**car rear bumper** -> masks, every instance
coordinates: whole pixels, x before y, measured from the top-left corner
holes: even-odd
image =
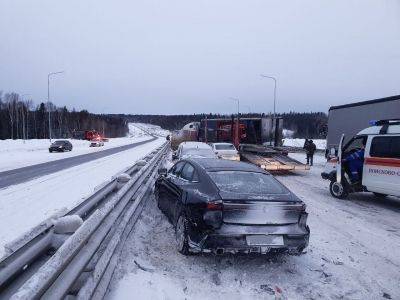
[[[325,172],[323,172],[321,173],[321,177],[326,180],[334,181],[336,178],[336,171],[333,171],[329,173]]]
[[[49,148],[49,151],[59,152],[63,152],[66,150],[64,148],[60,148],[56,147],[58,148]]]
[[[258,253],[262,254],[278,252],[279,253],[300,254],[304,248],[308,246],[310,231],[308,227],[302,229],[298,224],[282,225],[258,226],[250,226],[223,224],[221,228],[205,235],[201,237],[197,237],[198,243],[190,238],[189,246],[193,252],[211,252],[216,254],[233,253]],[[256,243],[249,243],[249,238],[263,240],[264,242]],[[279,242],[270,243],[264,241],[267,240],[278,240]]]

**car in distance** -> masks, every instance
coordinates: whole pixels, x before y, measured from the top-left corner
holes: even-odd
[[[99,139],[93,139],[95,140],[91,140],[91,142],[89,146],[90,147],[100,147],[104,146],[104,144],[103,140]]]
[[[55,152],[59,152],[72,151],[73,148],[72,143],[66,140],[57,140],[50,145],[49,150],[50,153]]]
[[[308,244],[310,231],[306,223],[307,219],[306,205],[270,174],[253,165],[241,162],[216,159],[191,159],[180,160],[168,171],[164,169],[159,169],[159,176],[155,184],[155,194],[158,207],[168,218],[175,228],[175,234],[178,251],[185,255],[190,253],[209,252],[218,254],[229,253],[276,253],[285,252],[291,254],[300,254]]]
[[[193,158],[217,158],[217,156],[214,152],[211,146],[205,143],[199,142],[182,142],[179,146],[177,150],[173,155],[173,159],[183,159],[192,157]]]
[[[214,152],[218,157],[218,158],[230,160],[240,161],[240,156],[237,150],[233,144],[229,143],[213,143],[211,146]]]

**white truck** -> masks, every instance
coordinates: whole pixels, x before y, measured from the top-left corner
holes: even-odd
[[[372,126],[362,130],[343,145],[345,135],[343,134],[340,140],[337,155],[334,156],[335,152],[334,148],[330,149],[331,156],[326,165],[324,172],[321,173],[322,178],[330,180],[330,193],[337,198],[345,198],[349,193],[358,192],[372,192],[379,197],[383,197],[389,195],[400,196],[400,119],[374,121]],[[361,176],[361,180],[356,183],[351,183],[349,171],[347,163],[342,160],[359,149],[365,144],[365,151]]]

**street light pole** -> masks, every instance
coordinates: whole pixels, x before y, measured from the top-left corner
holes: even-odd
[[[53,72],[48,74],[48,93],[47,97],[48,107],[48,120],[49,134],[49,138],[50,144],[52,139],[51,124],[51,117],[50,100],[50,77],[54,75],[64,73],[64,71],[60,71],[58,72]]]
[[[275,77],[271,76],[269,76],[261,74],[261,77],[268,78],[274,80],[274,99],[273,114],[274,119],[276,115],[276,95],[277,79]]]

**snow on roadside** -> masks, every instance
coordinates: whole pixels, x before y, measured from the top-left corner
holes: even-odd
[[[66,208],[70,209],[79,203],[88,196],[100,185],[127,167],[131,166],[139,159],[147,154],[166,141],[162,137],[156,140],[119,153],[115,154],[58,172],[35,179],[28,182],[8,187],[0,190],[0,258],[3,254],[3,246],[62,209]]]
[[[126,299],[136,295],[143,299],[275,299],[275,291],[278,286],[288,299],[400,299],[399,276],[400,257],[396,250],[400,248],[400,227],[398,221],[400,210],[400,199],[392,197],[385,199],[379,199],[368,193],[350,195],[349,200],[339,200],[330,196],[327,181],[322,180],[320,174],[326,161],[323,155],[315,155],[314,166],[310,171],[301,171],[276,177],[305,202],[309,213],[308,223],[311,229],[310,244],[305,254],[298,256],[279,255],[270,257],[255,255],[232,256],[194,255],[185,257],[176,251],[174,236],[174,229],[165,216],[158,210],[153,197],[149,198],[141,216],[126,243],[106,299]],[[294,153],[289,156],[301,161],[305,160],[305,153]]]
[[[306,139],[292,138],[284,138],[283,140],[283,144],[284,146],[297,147],[303,148],[305,140]],[[313,139],[313,141],[315,144],[317,148],[317,149],[324,150],[326,149],[326,140],[324,139]]]
[[[90,141],[69,139],[69,140],[73,145],[73,149],[71,152],[57,153],[49,153],[48,150],[50,143],[48,139],[17,140],[0,140],[0,172],[13,169],[56,160],[80,155],[104,150],[150,139],[149,134],[133,124],[128,123],[129,131],[127,137],[117,138],[110,138],[108,143],[106,141],[104,147],[89,147]],[[146,124],[141,124],[142,128],[146,128]]]

